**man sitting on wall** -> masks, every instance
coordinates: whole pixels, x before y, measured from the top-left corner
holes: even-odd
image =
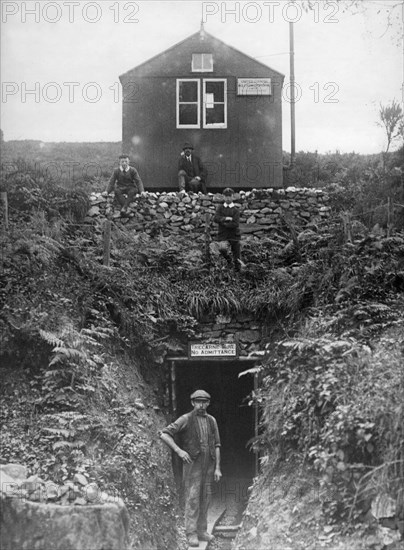
[[[129,205],[133,200],[136,194],[144,192],[144,186],[137,170],[133,167],[129,165],[129,159],[128,155],[123,154],[119,156],[119,167],[113,170],[106,192],[108,194],[115,190],[115,197],[121,207],[121,214],[126,214]]]
[[[189,143],[185,143],[180,157],[178,163],[178,175],[179,191],[191,191],[196,193],[200,191],[206,194],[206,184],[207,172],[200,158],[193,153],[193,146]]]

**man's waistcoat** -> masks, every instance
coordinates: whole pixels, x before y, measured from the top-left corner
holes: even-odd
[[[187,427],[182,434],[183,442],[182,441],[183,448],[190,456],[194,461],[201,452],[201,436],[198,421],[196,417],[196,413],[194,411],[187,413],[188,419]],[[211,415],[207,415],[208,439],[208,445],[211,458],[215,460],[215,440],[214,419]]]

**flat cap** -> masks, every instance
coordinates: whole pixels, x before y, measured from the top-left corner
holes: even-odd
[[[210,400],[211,398],[211,397],[206,391],[202,390],[196,390],[195,392],[191,394],[191,400],[199,399],[200,400]]]

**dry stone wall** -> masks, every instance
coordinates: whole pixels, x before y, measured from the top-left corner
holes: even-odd
[[[264,350],[266,341],[265,337],[266,333],[265,326],[261,323],[257,322],[252,316],[239,314],[237,317],[230,317],[219,315],[213,320],[206,319],[199,324],[194,339],[206,343],[215,343],[238,342],[239,356],[244,357],[253,356]]]
[[[165,192],[161,193],[146,192],[141,195],[137,195],[130,207],[126,217],[122,217],[118,209],[112,205],[111,200],[99,193],[93,193],[90,198],[91,206],[85,222],[94,223],[101,222],[108,216],[119,226],[125,226],[130,229],[152,233],[157,230],[165,234],[193,234],[202,237],[205,229],[206,218],[208,214],[213,217],[218,203],[223,200],[222,194],[214,194]],[[242,234],[257,237],[273,232],[284,226],[286,219],[302,228],[310,222],[318,222],[326,220],[331,214],[327,196],[322,190],[316,189],[290,187],[286,189],[270,189],[242,191],[235,195],[235,203],[240,207],[240,222]]]

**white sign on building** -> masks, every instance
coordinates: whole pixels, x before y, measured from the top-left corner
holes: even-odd
[[[270,96],[272,92],[271,87],[271,78],[237,78],[237,95],[255,95],[259,96],[266,95]]]

